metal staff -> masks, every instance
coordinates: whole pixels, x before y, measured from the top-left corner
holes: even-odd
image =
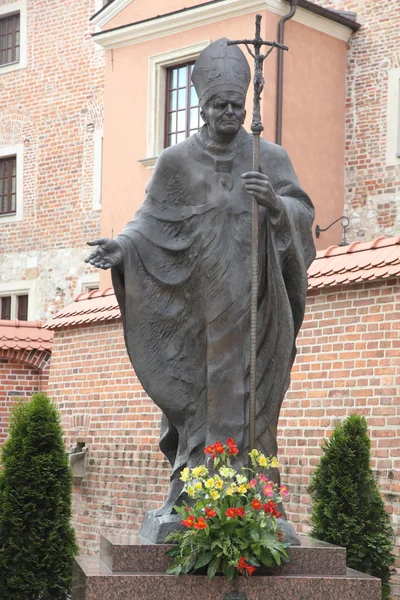
[[[260,172],[260,135],[264,129],[261,118],[261,110],[260,103],[265,81],[263,75],[263,65],[264,61],[274,49],[288,50],[287,46],[273,42],[264,41],[261,37],[261,15],[256,15],[256,29],[255,38],[251,40],[240,40],[228,41],[228,45],[245,45],[249,53],[254,59],[254,90],[253,113],[251,129],[253,136],[253,171]],[[250,390],[249,413],[249,451],[255,448],[256,402],[257,379],[256,375],[257,355],[257,322],[258,300],[258,261],[259,239],[259,203],[253,196],[252,211],[252,269],[251,292],[251,317],[250,340]],[[265,55],[260,52],[263,45],[270,48]],[[249,47],[254,46],[254,53]]]

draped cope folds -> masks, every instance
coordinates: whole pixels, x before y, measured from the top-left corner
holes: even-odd
[[[123,265],[112,270],[114,288],[121,309],[126,344],[132,364],[143,387],[163,413],[160,447],[169,460],[175,473],[185,465],[194,466],[204,462],[203,447],[232,436],[244,455],[247,451],[250,359],[251,239],[252,198],[246,191],[241,174],[252,170],[252,136],[242,129],[237,136],[238,146],[234,156],[215,156],[203,151],[197,134],[178,145],[162,151],[147,189],[145,200],[133,219],[116,239],[123,251]],[[261,171],[268,176],[284,207],[280,215],[260,206],[256,438],[258,448],[269,455],[277,452],[276,432],[279,410],[290,380],[290,373],[296,351],[295,340],[303,319],[307,285],[307,269],[315,255],[311,229],[314,213],[312,203],[299,184],[286,152],[280,147],[261,139]]]

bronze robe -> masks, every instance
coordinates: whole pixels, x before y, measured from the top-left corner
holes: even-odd
[[[171,463],[174,474],[186,465],[192,467],[204,462],[203,447],[232,436],[237,442],[242,456],[247,453],[250,356],[251,244],[252,199],[246,190],[240,174],[252,170],[252,137],[243,128],[238,135],[238,147],[235,156],[214,156],[202,149],[197,134],[183,142],[162,152],[146,191],[145,200],[133,219],[117,238],[124,255],[123,267],[113,268],[113,284],[121,308],[126,345],[132,364],[143,387],[163,413],[160,447]],[[299,184],[287,154],[280,146],[261,140],[261,171],[267,175],[283,202],[284,210],[279,216],[260,205],[257,385],[257,414],[256,429],[257,447],[269,456],[277,453],[277,425],[281,404],[290,381],[290,372],[296,352],[295,340],[303,319],[307,285],[307,269],[315,255],[311,231],[314,214],[312,203]]]

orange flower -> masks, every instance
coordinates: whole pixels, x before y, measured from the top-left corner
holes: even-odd
[[[215,517],[217,514],[212,508],[208,507],[205,508],[206,512],[207,518]]]
[[[228,508],[225,512],[226,516],[230,518],[233,518],[237,516],[237,509],[235,508]]]
[[[208,526],[204,518],[203,517],[199,517],[197,523],[194,523],[194,528],[199,529],[199,530],[206,529]]]
[[[251,506],[256,510],[261,510],[263,506],[261,502],[257,499],[253,499]]]
[[[185,526],[189,528],[193,527],[195,522],[195,518],[193,515],[189,515],[187,519],[185,520],[181,520],[181,523]]]

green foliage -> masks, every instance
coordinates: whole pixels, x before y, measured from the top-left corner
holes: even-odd
[[[71,585],[73,558],[77,551],[74,531],[70,525],[72,486],[72,476],[62,437],[62,431],[57,410],[45,394],[35,394],[29,402],[19,401],[11,415],[9,437],[2,449],[2,470],[0,474],[0,598],[16,600],[65,600]]]
[[[394,561],[393,550],[393,533],[390,518],[386,511],[370,466],[370,442],[367,432],[367,424],[365,418],[355,414],[349,417],[335,429],[330,439],[323,442],[323,454],[313,476],[309,489],[312,501],[312,537],[347,548],[347,563],[349,567],[378,577],[382,580],[382,600],[390,600],[390,589],[389,584]]]

